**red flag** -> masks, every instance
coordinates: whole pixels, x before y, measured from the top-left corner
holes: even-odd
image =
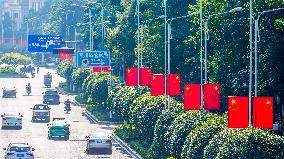
[[[180,75],[178,74],[168,74],[167,77],[167,95],[175,96],[179,96],[180,94]]]
[[[138,86],[138,69],[136,68],[127,68],[126,75],[126,85],[129,86]]]
[[[233,96],[229,96],[228,99],[228,127],[231,128],[248,128],[249,113],[248,110],[249,98],[247,97],[241,97]]]
[[[200,108],[200,104],[201,100],[200,95],[200,84],[185,84],[184,87],[184,110],[199,110]]]
[[[253,100],[253,127],[256,128],[269,128],[269,129],[273,128],[273,98],[271,97],[254,97]]]
[[[111,67],[109,66],[105,66],[104,68],[103,66],[103,71],[106,72],[110,72],[111,71]]]
[[[165,86],[164,75],[162,74],[154,74],[152,75],[151,84],[151,95],[154,96],[164,95],[165,89],[164,91]]]
[[[94,67],[93,68],[93,72],[102,72],[102,68],[98,66]]]
[[[207,110],[220,110],[220,84],[204,84],[204,109]]]
[[[140,68],[140,74],[139,72],[140,76],[140,85],[143,86],[150,86],[151,84],[151,78],[152,74],[151,72],[151,68]]]

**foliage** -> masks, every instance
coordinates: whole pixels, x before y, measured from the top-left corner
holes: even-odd
[[[14,68],[12,69],[17,69],[15,68],[19,65],[26,65],[31,64],[31,59],[25,56],[18,53],[8,53],[6,54],[1,57],[1,61],[6,64],[10,65]]]
[[[218,133],[227,127],[227,114],[221,117],[217,115],[214,115],[207,120],[201,125],[197,127],[187,136],[183,146],[182,154],[181,157],[185,159],[198,159],[203,158],[203,152],[206,146],[214,135]]]
[[[151,96],[149,92],[148,92],[144,94],[143,94],[134,100],[134,101],[130,108],[130,122],[136,129],[136,134],[145,140],[152,142],[152,140],[154,133],[154,127],[159,116],[162,112],[162,111],[165,107],[165,98],[164,96],[160,96],[156,97]]]
[[[162,113],[159,117],[155,125],[154,134],[154,138],[151,146],[151,150],[154,151],[157,156],[153,156],[153,158],[166,158],[167,156],[165,148],[166,142],[165,135],[169,127],[172,123],[176,117],[185,112],[183,110],[183,105],[180,103],[175,101],[171,101],[171,105],[169,108],[162,112]]]
[[[130,108],[134,100],[139,96],[145,93],[148,89],[149,88],[143,87],[137,87],[119,86],[121,87],[117,87],[117,89],[112,91],[112,97],[110,103],[108,104],[113,111],[113,115],[120,121],[125,121],[129,122],[129,114]]]
[[[67,83],[71,82],[72,78],[72,74],[75,68],[75,66],[74,66],[72,61],[66,60],[62,61],[61,62],[58,66],[57,72],[60,76],[65,78],[67,81]]]
[[[76,68],[72,73],[72,80],[77,86],[77,87],[81,88],[84,81],[90,74],[90,70],[89,69],[81,68]]]
[[[165,134],[166,144],[166,152],[164,153],[169,153],[171,157],[172,156],[175,157],[180,158],[183,146],[185,141],[188,134],[203,123],[209,118],[213,115],[212,114],[208,112],[204,111],[189,111],[180,115],[172,122],[171,126],[167,129],[167,133]]]
[[[258,129],[225,129],[214,136],[206,147],[204,151],[204,158],[218,158],[222,159],[226,158],[250,158],[254,159],[261,158],[283,158],[284,152],[284,139],[279,136],[271,134],[267,131]]]
[[[11,66],[3,66],[5,67],[0,67],[0,73],[10,73],[15,72],[15,68],[14,70]]]

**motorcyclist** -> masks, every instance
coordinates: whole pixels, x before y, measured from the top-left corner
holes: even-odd
[[[39,72],[39,67],[37,67],[37,75]]]
[[[66,112],[69,113],[67,112],[71,111],[71,102],[68,98],[64,103],[65,104],[65,108],[64,106]]]
[[[26,91],[29,96],[31,93],[31,86],[29,82],[26,86]]]
[[[35,73],[32,69],[31,74],[33,79],[35,77]]]

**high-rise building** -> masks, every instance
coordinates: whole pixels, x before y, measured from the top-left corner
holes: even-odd
[[[46,0],[0,0],[0,12],[1,20],[4,14],[7,12],[14,22],[15,27],[14,25],[13,29],[16,30],[18,30],[21,26],[21,25],[24,21],[25,17],[28,15],[29,11],[33,10],[34,11],[38,11],[42,6],[43,8],[44,2]]]

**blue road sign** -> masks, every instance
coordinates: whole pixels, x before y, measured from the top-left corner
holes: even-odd
[[[54,48],[60,48],[62,45],[62,36],[44,35],[29,35],[28,38],[28,51],[35,52],[52,52]]]
[[[108,51],[78,51],[76,55],[77,67],[87,67],[104,66],[109,66],[110,64],[110,58],[109,60],[110,52]]]

